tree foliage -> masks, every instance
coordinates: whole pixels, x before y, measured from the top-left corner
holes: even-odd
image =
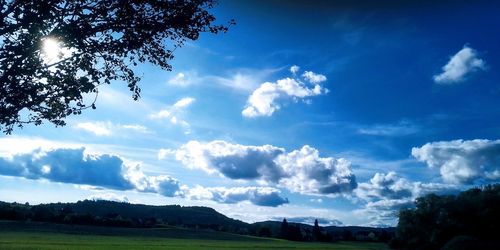
[[[99,85],[109,83],[116,80],[125,82],[132,93],[132,97],[135,101],[140,97],[139,78],[132,69],[139,63],[149,62],[166,70],[171,70],[170,61],[176,48],[181,47],[187,40],[197,40],[200,34],[204,32],[213,33],[226,32],[232,20],[226,25],[214,25],[215,17],[210,11],[214,6],[214,0],[65,0],[0,0],[0,128],[6,133],[11,133],[14,127],[29,123],[40,124],[44,121],[50,121],[57,126],[65,125],[64,119],[70,115],[80,114],[85,108],[95,108],[95,99],[88,96],[97,96]],[[49,59],[47,54],[55,51],[43,51],[46,46],[59,47],[57,57]]]
[[[430,194],[416,199],[416,209],[408,209],[400,211],[398,225],[396,231],[396,239],[392,242],[394,247],[412,249],[441,249],[448,242],[452,242],[463,241],[463,239],[477,239],[476,246],[482,245],[482,249],[494,249],[500,246],[497,234],[500,230],[500,184],[490,185],[481,188],[474,188],[467,191],[463,192],[456,196],[439,196],[434,194]]]

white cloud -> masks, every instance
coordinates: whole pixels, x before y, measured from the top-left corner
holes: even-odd
[[[169,110],[165,109],[164,109],[150,115],[150,118],[153,119],[161,119],[170,117],[171,113]]]
[[[132,130],[136,132],[143,133],[150,133],[149,129],[144,126],[136,124],[127,124],[123,125],[119,124],[114,124],[111,122],[93,121],[95,122],[83,122],[75,124],[75,128],[84,130],[91,133],[95,134],[97,136],[110,136],[116,134],[117,131],[124,130]]]
[[[168,80],[168,84],[173,85],[180,86],[184,87],[189,85],[193,83],[192,79],[188,79],[190,78],[185,74],[186,73],[180,72],[173,77]]]
[[[487,140],[478,139],[474,140],[464,140],[444,141],[428,143],[420,147],[414,147],[411,154],[418,160],[424,162],[431,168],[439,168],[442,177],[445,182],[460,184],[471,184],[482,181],[492,182],[500,180],[500,140]]]
[[[395,200],[408,199],[412,200],[418,197],[431,192],[435,192],[439,193],[444,191],[457,190],[457,186],[439,183],[431,183],[413,182],[399,176],[393,171],[386,173],[377,173],[372,177],[368,183],[359,183],[358,188],[354,191],[357,197],[370,201],[385,200]]]
[[[323,158],[319,156],[319,150],[306,145],[299,150],[295,150],[287,154],[279,155],[276,159],[277,165],[281,166],[286,174],[286,177],[280,180],[280,185],[294,192],[305,194],[327,194],[348,193],[354,189],[357,185],[354,175],[351,170],[351,166],[350,162],[343,158],[335,159],[331,157]]]
[[[233,144],[223,141],[214,141],[206,143],[191,141],[176,150],[162,149],[159,153],[159,159],[172,155],[185,166],[189,168],[202,170],[208,173],[217,173],[229,178],[239,180],[255,180],[285,188],[297,193],[319,195],[339,194],[352,191],[356,186],[355,176],[351,171],[349,162],[345,159],[323,158],[319,156],[319,151],[307,145],[298,150],[286,153],[284,149],[270,145],[256,146],[248,146],[237,144]]]
[[[133,124],[125,124],[127,125],[122,125],[120,126],[124,129],[133,130],[142,133],[150,133],[149,129],[146,127],[141,125]]]
[[[321,74],[317,74],[311,71],[305,71],[302,76],[309,82],[315,84],[317,84],[323,82],[327,80],[326,76],[325,76]]]
[[[129,199],[125,196],[107,192],[109,193],[98,193],[90,196],[86,199],[93,200],[105,200],[119,202],[124,202],[128,203],[129,201]]]
[[[277,189],[269,187],[235,187],[231,188],[221,187],[212,187],[206,188],[201,186],[197,186],[188,190],[187,189],[185,196],[190,199],[195,200],[212,200],[217,202],[230,204],[237,203],[244,201],[248,201],[254,205],[274,207],[289,203],[288,199],[279,196],[281,192]]]
[[[359,128],[357,131],[359,134],[377,136],[404,136],[413,134],[417,133],[420,129],[415,125],[405,121],[402,121],[397,124],[377,124],[372,126]]]
[[[151,119],[155,119],[159,120],[164,119],[168,119],[172,125],[178,125],[184,128],[186,134],[190,133],[190,124],[186,121],[180,118],[184,112],[186,108],[190,106],[194,103],[196,99],[191,97],[185,97],[180,99],[172,105],[171,105],[166,108],[154,113],[149,116]]]
[[[111,126],[109,122],[108,123],[100,122],[85,122],[81,123],[77,123],[76,128],[84,130],[88,132],[90,132],[98,136],[108,136],[112,134],[110,127]]]
[[[177,74],[168,80],[169,85],[184,87],[193,85],[204,84],[208,86],[220,86],[240,91],[250,91],[256,88],[262,80],[266,78],[273,73],[277,71],[276,69],[247,69],[243,68],[223,75],[200,75],[195,71],[185,71]]]
[[[438,75],[434,75],[433,79],[436,83],[443,84],[451,84],[463,81],[465,80],[467,75],[471,73],[476,71],[485,69],[485,61],[479,58],[475,49],[464,46],[461,50],[451,57],[449,61],[446,65],[442,67],[443,72]]]
[[[190,97],[184,97],[176,102],[173,106],[175,108],[179,109],[187,107],[191,105],[195,100],[194,98]]]
[[[297,100],[328,93],[328,90],[320,85],[319,82],[311,82],[314,86],[309,86],[297,79],[285,78],[275,81],[277,82],[267,82],[263,83],[256,89],[253,92],[248,98],[246,106],[242,112],[242,115],[246,117],[271,116],[276,110],[280,109],[280,105],[277,102],[278,99],[290,98],[296,101]]]
[[[181,184],[177,179],[167,175],[149,175],[144,172],[140,163],[133,163],[115,155],[105,154],[89,154],[83,146],[79,148],[57,148],[37,149],[24,153],[15,153],[8,155],[0,156],[0,176],[22,177],[28,179],[73,184],[82,189],[95,191],[99,191],[107,189],[124,191],[131,190],[147,193],[155,193],[167,197],[187,198],[195,200],[210,200],[220,203],[233,203],[248,202],[260,206],[278,206],[288,203],[288,199],[282,197],[279,189],[268,187],[206,187],[198,186],[191,188]],[[101,192],[89,197],[90,199],[109,200],[128,202],[127,197],[105,192]]]
[[[258,85],[258,80],[260,77],[258,73],[254,73],[258,75],[252,75],[238,72],[226,77],[220,76],[207,76],[205,80],[213,82],[221,86],[227,87],[233,89],[243,91],[250,91]]]
[[[430,183],[414,182],[398,176],[395,172],[391,171],[386,174],[382,173],[377,173],[371,178],[369,182],[359,183],[357,188],[354,191],[355,197],[359,198],[365,203],[364,208],[357,211],[364,214],[372,221],[367,225],[384,225],[393,226],[397,220],[397,212],[403,208],[409,208],[414,206],[414,200],[418,197],[431,193],[436,193],[440,194],[445,193],[456,192],[459,188],[454,185],[438,183]]]
[[[295,75],[300,69],[300,67],[296,65],[292,65],[294,66],[291,66],[289,70],[290,70],[291,73]]]

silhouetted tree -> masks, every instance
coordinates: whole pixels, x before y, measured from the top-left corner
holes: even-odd
[[[322,236],[320,227],[319,226],[318,221],[319,220],[315,219],[313,230],[313,234],[314,238],[316,241],[320,241],[322,240]]]
[[[288,238],[288,234],[289,226],[287,221],[286,218],[284,218],[281,224],[280,233],[280,238],[286,239]]]
[[[0,0],[0,127],[4,133],[10,134],[15,126],[21,127],[26,123],[40,124],[44,121],[50,121],[57,126],[65,125],[64,119],[69,115],[80,114],[84,109],[95,108],[95,99],[85,102],[86,94],[94,94],[97,99],[98,86],[115,80],[125,82],[132,93],[132,97],[135,101],[140,97],[139,78],[134,74],[133,67],[139,63],[148,62],[166,70],[171,70],[170,61],[176,48],[180,47],[188,40],[197,40],[201,32],[215,33],[227,31],[227,25],[214,25],[215,17],[209,10],[215,5],[213,0],[39,0]],[[230,20],[229,25],[235,22]]]

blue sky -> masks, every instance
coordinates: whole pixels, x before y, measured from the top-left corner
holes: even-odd
[[[309,218],[320,218],[324,225],[394,225],[397,221],[394,213],[400,208],[410,206],[414,198],[430,192],[453,193],[473,186],[498,182],[500,178],[500,86],[499,61],[500,47],[498,3],[483,1],[423,1],[220,1],[214,11],[220,23],[233,18],[238,22],[225,34],[215,36],[207,34],[177,50],[171,73],[147,64],[137,66],[136,71],[141,77],[142,98],[134,103],[124,83],[116,82],[99,90],[97,109],[68,119],[68,126],[56,128],[52,125],[28,126],[0,138],[0,200],[36,203],[98,199],[125,200],[132,203],[197,205],[210,206],[231,217],[250,222],[287,217],[299,221]]]

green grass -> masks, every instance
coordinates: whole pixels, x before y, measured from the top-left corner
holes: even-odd
[[[387,249],[387,245],[376,243],[359,243],[349,242],[327,243],[316,243],[296,242],[274,239],[252,237],[216,232],[211,232],[195,230],[186,230],[177,228],[157,229],[130,229],[59,225],[55,224],[17,223],[0,223],[0,249],[24,249],[28,250],[63,249],[102,249],[109,250],[118,249],[122,250],[131,249],[219,249],[250,249],[254,250],[267,249],[300,249],[365,250]]]

